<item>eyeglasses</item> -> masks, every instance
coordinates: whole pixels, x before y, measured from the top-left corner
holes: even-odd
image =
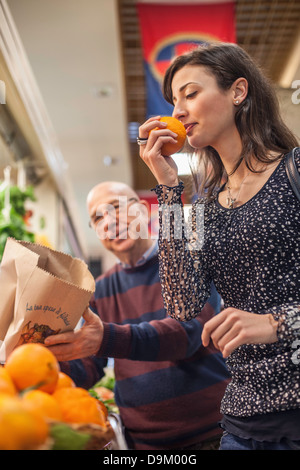
[[[99,206],[97,210],[95,215],[93,216],[89,222],[89,227],[94,229],[99,223],[103,222],[107,214],[108,215],[119,217],[120,211],[122,209],[128,208],[128,206],[134,202],[138,202],[138,199],[137,199],[133,197],[127,200],[127,202],[121,202],[120,200],[118,201],[103,205],[102,207]]]

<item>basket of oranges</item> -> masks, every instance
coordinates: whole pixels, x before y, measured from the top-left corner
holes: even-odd
[[[90,394],[88,390],[76,386],[72,379],[60,370],[59,364],[52,352],[43,345],[38,343],[28,343],[15,348],[7,359],[6,363],[0,367],[0,450],[33,450],[37,449],[76,450],[104,449],[114,438],[114,433],[108,418],[108,410],[101,400]]]

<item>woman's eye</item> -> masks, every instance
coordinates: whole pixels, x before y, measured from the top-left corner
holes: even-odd
[[[196,93],[197,92],[194,92],[187,94],[186,98],[192,98]]]
[[[194,92],[187,94],[186,97],[187,99],[191,98],[195,96],[197,92],[195,90]]]

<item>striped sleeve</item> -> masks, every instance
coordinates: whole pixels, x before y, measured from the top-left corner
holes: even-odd
[[[181,323],[171,318],[166,318],[162,320],[155,320],[148,322],[142,322],[138,324],[132,324],[120,325],[109,323],[104,324],[104,334],[102,344],[97,356],[101,356],[127,359],[143,361],[175,361],[185,359],[191,356],[198,350],[201,345],[201,340],[202,324],[216,313],[210,304],[206,304],[198,318],[185,323]]]

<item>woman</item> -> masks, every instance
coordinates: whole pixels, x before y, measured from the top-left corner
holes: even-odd
[[[178,227],[169,216],[173,211],[161,211],[160,252],[160,271],[165,304],[171,317],[185,321],[197,316],[208,297],[210,284],[214,282],[224,301],[224,310],[205,324],[202,335],[203,346],[207,346],[210,340],[221,350],[232,376],[221,405],[223,436],[220,449],[300,449],[300,363],[295,359],[295,346],[299,337],[300,293],[299,277],[300,271],[300,207],[287,178],[285,167],[286,154],[297,145],[297,141],[281,120],[275,94],[260,70],[240,47],[230,44],[219,44],[202,47],[176,59],[166,73],[163,87],[165,98],[174,105],[173,116],[180,120],[186,128],[188,144],[196,150],[202,170],[197,175],[199,198],[193,205],[193,227],[196,228],[196,214],[201,206],[204,211],[204,239],[200,249],[193,249],[193,244],[202,237],[196,231],[188,249],[186,237],[173,234]],[[155,116],[146,121],[139,129],[140,155],[156,177],[159,185],[155,188],[161,207],[180,204],[183,185],[178,179],[176,166],[171,158],[162,156],[161,150],[163,143],[176,141],[176,135],[165,127]],[[295,149],[295,159],[300,170],[300,148]]]

